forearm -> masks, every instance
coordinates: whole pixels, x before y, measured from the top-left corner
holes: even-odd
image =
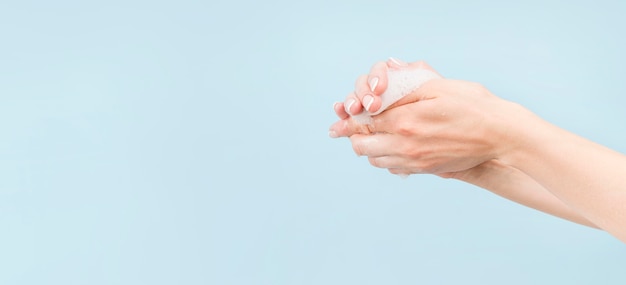
[[[488,190],[500,196],[518,203],[543,212],[587,226],[597,228],[597,226],[575,211],[564,203],[527,175],[519,170],[495,160],[491,160],[466,171],[457,174],[452,177]]]
[[[531,114],[526,110],[520,110],[519,115],[525,124],[517,124],[511,136],[517,143],[513,149],[502,157],[502,161],[522,171],[532,178],[570,207],[601,228],[612,234],[626,243],[626,156],[552,125]]]

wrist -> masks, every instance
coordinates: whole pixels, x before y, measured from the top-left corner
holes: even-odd
[[[557,144],[559,138],[550,135],[554,133],[553,126],[519,104],[506,101],[507,107],[501,109],[505,117],[501,121],[500,130],[502,130],[498,139],[496,150],[496,159],[506,164],[518,169],[523,169],[527,160],[537,158],[537,151],[542,148],[547,144]]]

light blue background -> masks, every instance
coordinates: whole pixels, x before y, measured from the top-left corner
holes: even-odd
[[[607,234],[558,219],[515,204],[483,190],[459,182],[430,176],[413,176],[404,180],[368,165],[367,159],[355,157],[347,140],[328,139],[327,128],[335,119],[331,106],[351,91],[354,80],[375,62],[393,56],[409,61],[424,59],[448,77],[482,82],[497,95],[523,104],[551,122],[617,150],[626,153],[625,121],[626,71],[626,1],[334,1],[211,1],[4,1],[0,6],[0,284],[625,284],[626,247]]]

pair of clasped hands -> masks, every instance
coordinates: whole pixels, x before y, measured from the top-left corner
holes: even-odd
[[[373,116],[370,124],[360,124],[351,117],[366,111],[374,114],[381,106],[381,95],[385,92],[388,82],[387,71],[424,69],[437,73],[434,69],[424,62],[407,63],[391,57],[388,61],[375,63],[368,75],[362,75],[357,79],[354,91],[342,102],[335,103],[334,111],[341,120],[332,125],[329,132],[330,137],[349,137],[356,155],[368,157],[370,164],[376,167],[388,169],[389,172],[403,176],[420,173],[435,174],[444,177],[455,177],[461,173],[498,157],[499,149],[498,145],[501,127],[498,117],[504,115],[499,113],[498,104],[505,103],[478,84],[464,81],[445,79],[432,79],[390,106],[380,114]]]
[[[429,80],[378,114],[373,116],[368,124],[360,124],[354,117],[365,111],[374,115],[383,106],[381,96],[388,87],[389,71],[424,69],[437,73],[424,62],[407,63],[394,59],[374,64],[369,74],[358,78],[353,92],[343,102],[334,104],[334,110],[340,120],[333,124],[328,132],[331,137],[349,137],[354,151],[360,156],[367,156],[370,164],[402,176],[413,174],[433,174],[446,178],[453,178],[473,184],[508,199],[538,210],[581,224],[602,229],[626,242],[626,172],[626,155],[617,152],[553,125],[537,116],[522,106],[499,98],[477,83],[439,78]]]

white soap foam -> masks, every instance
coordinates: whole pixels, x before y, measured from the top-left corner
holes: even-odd
[[[441,78],[437,73],[424,69],[416,69],[412,70],[408,70],[388,71],[388,86],[385,92],[381,96],[382,104],[378,111],[372,113],[365,111],[358,115],[352,116],[358,124],[371,124],[372,121],[371,116],[379,114],[385,110],[391,105],[417,89],[426,82],[433,79]]]
[[[403,179],[407,179],[409,176],[409,174],[398,174],[396,175]]]

